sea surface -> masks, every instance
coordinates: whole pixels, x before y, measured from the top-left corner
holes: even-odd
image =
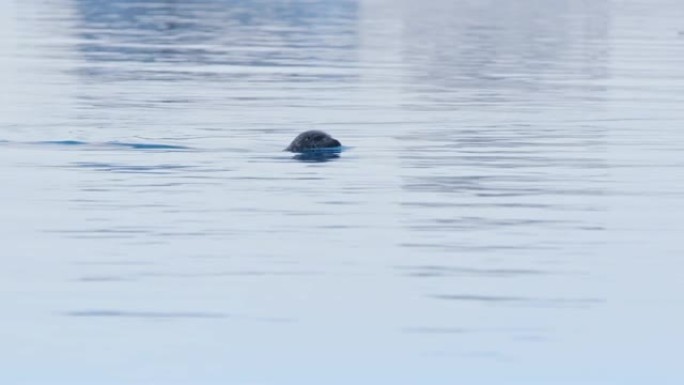
[[[0,12],[0,385],[374,385],[683,384],[684,303],[684,2],[678,0],[254,0],[2,0]],[[340,158],[301,160],[282,150],[298,133],[308,129],[324,129],[346,145]]]

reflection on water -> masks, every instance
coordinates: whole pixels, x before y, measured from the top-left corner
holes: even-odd
[[[463,106],[474,106],[499,110],[517,107],[515,113],[531,112],[543,107],[548,98],[562,99],[576,103],[594,103],[601,100],[604,88],[599,81],[607,76],[606,62],[610,57],[607,38],[610,19],[606,1],[577,4],[565,1],[527,1],[525,6],[515,3],[503,3],[499,1],[455,2],[437,1],[436,2],[407,4],[400,9],[403,26],[394,36],[399,43],[395,55],[409,81],[402,85],[410,90],[402,106],[406,109],[434,110],[457,109]],[[384,7],[373,8],[377,19],[383,19]],[[509,116],[507,123],[517,123],[515,116]],[[378,44],[387,47],[382,39]],[[568,106],[556,104],[553,108]]]
[[[6,92],[0,108],[0,204],[5,262],[0,278],[3,317],[0,383],[139,384],[528,384],[608,384],[681,383],[678,355],[683,318],[679,271],[683,173],[681,154],[684,86],[681,5],[673,0],[611,2],[527,1],[242,0],[154,1],[59,0],[18,2],[14,0],[0,4],[0,84]],[[294,155],[281,151],[296,134],[309,129],[325,129],[350,147],[328,156]]]
[[[103,92],[101,87],[85,87],[80,98],[84,105],[97,105],[109,110],[116,105],[120,110],[159,108],[163,110],[193,108],[227,108],[241,106],[261,106],[265,114],[273,103],[298,103],[292,93],[277,90],[306,88],[306,84],[341,84],[353,80],[354,74],[349,71],[356,50],[357,38],[353,27],[357,5],[354,1],[296,1],[292,2],[250,1],[201,1],[189,3],[170,1],[148,2],[79,0],[76,4],[79,14],[78,29],[81,39],[77,47],[86,64],[78,68],[79,80],[88,84],[111,83],[115,92]],[[137,93],[134,84],[149,84],[150,93]],[[220,124],[231,124],[223,118]]]

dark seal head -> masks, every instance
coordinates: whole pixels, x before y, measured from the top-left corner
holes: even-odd
[[[333,138],[328,134],[322,131],[316,130],[309,130],[311,131],[306,131],[298,135],[285,150],[296,153],[303,153],[321,150],[340,148],[341,144],[339,141]]]

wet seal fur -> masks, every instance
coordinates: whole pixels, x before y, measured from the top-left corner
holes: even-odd
[[[317,130],[310,130],[302,133],[297,136],[284,151],[303,154],[322,153],[340,152],[342,148],[341,143],[325,132]]]

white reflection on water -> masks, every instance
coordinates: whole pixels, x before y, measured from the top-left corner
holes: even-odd
[[[0,383],[137,384],[455,384],[565,383],[630,384],[682,382],[675,347],[682,343],[681,244],[684,175],[681,155],[684,83],[683,7],[673,0],[612,2],[526,1],[240,1],[14,0],[0,4],[0,84],[5,91],[0,109],[0,202],[5,263],[0,278],[3,320]],[[325,162],[297,159],[281,151],[298,132],[312,128],[329,130],[350,149]]]

